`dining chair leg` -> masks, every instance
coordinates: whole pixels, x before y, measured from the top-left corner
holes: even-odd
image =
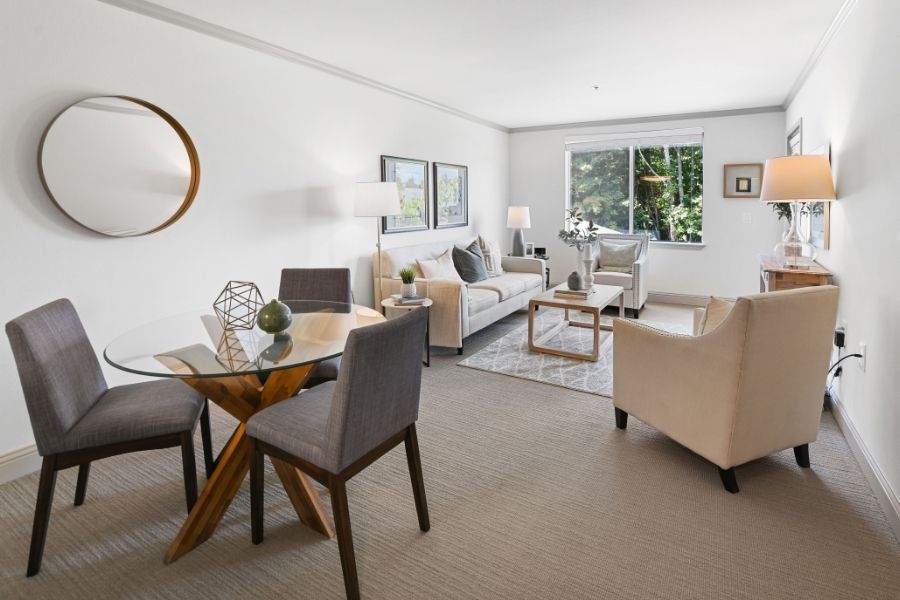
[[[419,450],[416,431],[415,424],[411,424],[407,429],[405,440],[407,459],[420,529],[424,532],[430,531],[430,524]]]
[[[184,481],[187,507],[189,514],[196,502],[198,497],[198,491],[196,469],[193,440],[193,433],[190,431],[182,433],[181,449],[182,453]]]
[[[332,477],[329,481],[328,487],[331,495],[333,513],[345,585],[347,600],[358,600],[360,596],[350,520],[349,509],[346,491],[346,483],[341,477]]]
[[[56,455],[51,455],[43,458],[37,497],[27,569],[27,576],[31,577],[39,572],[48,528],[56,478]]]
[[[203,410],[200,419],[201,437],[203,450],[205,470],[207,479],[211,477],[212,473],[216,466],[216,462],[213,457],[211,430],[209,408],[208,400],[205,400]]]
[[[84,503],[86,492],[86,488],[90,471],[90,462],[79,465],[75,494],[74,505],[79,506]]]
[[[250,474],[251,528],[251,538],[253,544],[260,544],[264,538],[264,454],[260,450],[255,438],[250,438]]]

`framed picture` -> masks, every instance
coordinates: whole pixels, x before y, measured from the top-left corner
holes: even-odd
[[[526,243],[525,246],[525,256],[533,257],[535,253],[535,244],[533,243]]]
[[[433,167],[433,173],[435,225],[436,229],[468,226],[467,171],[467,166],[440,163],[434,162]]]
[[[786,156],[802,155],[802,118],[797,121],[797,122],[788,132],[786,139]]]
[[[382,219],[382,230],[384,234],[397,233],[429,229],[428,174],[428,161],[381,155],[381,162],[382,181],[391,182],[395,181],[399,184],[400,192],[401,214],[396,216],[387,216]]]
[[[819,202],[817,203],[805,203],[801,211],[799,227],[802,236],[808,236],[809,242],[818,248],[826,250],[830,249],[830,222],[831,202]],[[825,144],[808,153],[812,155],[825,155],[831,163],[831,151],[830,144]]]
[[[764,167],[763,163],[744,163],[740,164],[725,164],[723,177],[724,179],[724,187],[723,196],[726,198],[759,198]]]

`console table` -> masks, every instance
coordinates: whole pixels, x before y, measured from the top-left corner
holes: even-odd
[[[809,258],[801,259],[801,263],[809,268],[799,269],[784,267],[782,261],[775,257],[763,255],[760,259],[760,292],[785,290],[805,287],[825,285],[830,284],[834,274]]]

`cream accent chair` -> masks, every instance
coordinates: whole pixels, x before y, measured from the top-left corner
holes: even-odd
[[[822,409],[825,381],[837,311],[838,289],[832,285],[750,295],[731,302],[713,298],[699,321],[696,336],[675,335],[621,319],[614,320],[614,401],[617,427],[624,430],[630,413],[718,466],[723,485],[730,493],[738,492],[734,467],[791,447],[800,467],[809,468],[808,444],[816,439]]]
[[[504,274],[475,283],[437,279],[425,279],[419,269],[416,260],[436,258],[455,245],[464,248],[473,242],[473,238],[460,240],[382,249],[383,292],[385,297],[399,293],[402,282],[399,276],[399,269],[411,265],[416,271],[417,294],[431,298],[429,339],[432,346],[457,348],[458,354],[462,354],[464,338],[514,312],[528,307],[529,300],[544,291],[544,277],[545,261],[527,257],[502,256],[501,262]],[[373,256],[373,276],[376,307],[380,307],[382,288],[378,279],[378,258],[376,252]]]
[[[593,279],[595,284],[620,286],[624,288],[624,295],[625,307],[632,310],[633,317],[637,319],[641,310],[648,298],[647,275],[647,259],[649,243],[649,236],[634,234],[600,234],[598,239],[603,242],[619,244],[637,242],[634,262],[632,268],[632,273],[624,273],[612,271],[604,271],[600,269],[601,251],[598,242],[593,265]]]

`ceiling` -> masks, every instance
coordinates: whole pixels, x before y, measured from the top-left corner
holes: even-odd
[[[152,3],[256,38],[508,128],[774,106],[781,105],[845,0],[755,0],[751,2],[724,2],[720,0],[456,0],[452,2],[401,0],[342,0],[327,2],[310,0],[156,0]]]

